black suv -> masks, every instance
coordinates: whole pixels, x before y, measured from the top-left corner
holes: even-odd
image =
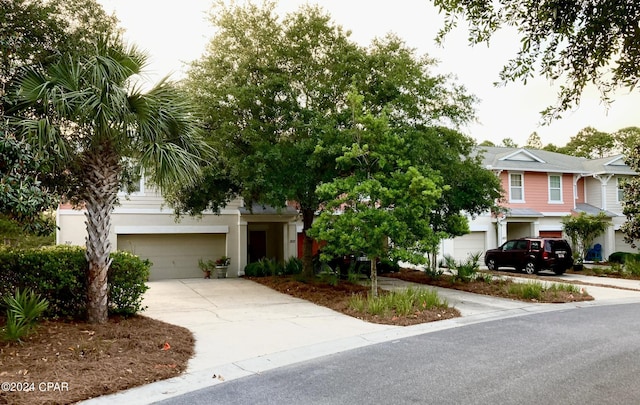
[[[541,270],[551,269],[558,275],[562,274],[573,265],[572,251],[567,241],[563,239],[555,238],[546,238],[539,237],[535,238],[524,238],[509,240],[499,247],[495,249],[487,250],[485,254],[485,263],[490,270],[496,270],[500,267],[513,267],[528,274],[534,274]]]

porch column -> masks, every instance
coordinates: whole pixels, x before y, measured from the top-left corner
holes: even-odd
[[[507,222],[504,220],[498,220],[497,225],[497,230],[498,246],[502,245],[503,243],[507,241]]]
[[[295,222],[284,223],[285,247],[285,255],[284,259],[285,261],[292,257],[297,257],[297,245],[298,241],[297,236],[297,226]]]
[[[607,210],[606,197],[607,195],[606,190],[607,184],[609,180],[613,177],[613,174],[607,175],[598,175],[597,174],[593,175],[593,177],[599,180],[601,184],[601,207],[599,207],[603,210]]]
[[[604,238],[604,245],[602,248],[602,260],[604,261],[608,260],[609,255],[615,251],[615,229],[613,223],[605,229]]]
[[[240,276],[244,275],[244,269],[248,263],[248,254],[247,250],[248,242],[248,231],[247,222],[243,220],[241,216],[238,216],[238,222],[237,251],[237,260],[238,266],[237,275]]]

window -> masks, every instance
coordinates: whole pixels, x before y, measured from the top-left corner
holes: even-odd
[[[562,202],[562,179],[560,175],[549,175],[548,180],[549,178],[549,202],[560,203]]]
[[[128,160],[121,175],[120,194],[140,195],[144,194],[144,183],[145,183],[143,171],[141,167],[132,163]]]
[[[617,202],[623,202],[625,199],[624,186],[626,178],[622,177],[618,177],[617,180]]]
[[[510,201],[524,202],[524,196],[523,175],[520,173],[511,173],[509,177]]]

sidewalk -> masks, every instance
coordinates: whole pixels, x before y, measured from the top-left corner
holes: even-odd
[[[191,329],[196,339],[195,356],[190,360],[187,372],[181,376],[82,402],[84,404],[110,404],[114,403],[149,404],[226,381],[295,363],[368,345],[469,324],[539,312],[606,304],[640,302],[640,282],[625,284],[637,286],[638,290],[622,290],[610,288],[587,286],[587,290],[596,301],[566,304],[536,304],[477,295],[454,290],[437,288],[438,294],[461,312],[463,317],[407,327],[371,324],[297,298],[282,294],[256,283],[244,279],[230,278],[209,280],[199,279],[168,280],[151,282],[143,304],[149,307],[143,315]],[[379,285],[388,290],[403,288],[411,284],[396,279],[380,277]],[[604,284],[604,280],[613,283],[612,279],[597,279],[592,283]]]

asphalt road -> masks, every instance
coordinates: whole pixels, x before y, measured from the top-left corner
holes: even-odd
[[[464,326],[370,346],[286,367],[217,385],[160,402],[164,404],[349,404],[591,404],[640,404],[640,303],[627,305],[600,306],[542,313]]]

